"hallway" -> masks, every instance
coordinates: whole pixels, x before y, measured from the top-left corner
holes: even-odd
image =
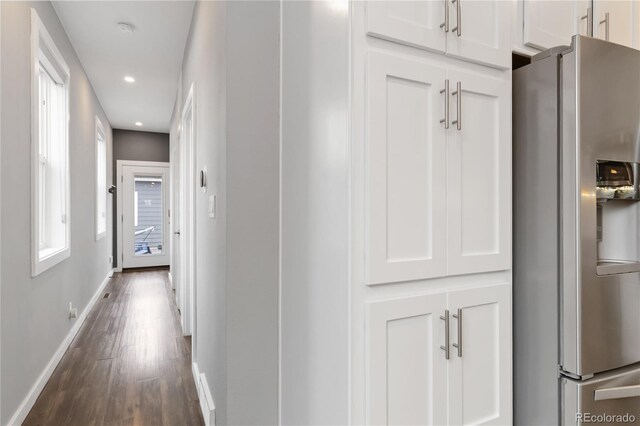
[[[128,272],[115,274],[106,287],[104,293],[110,296],[98,300],[23,424],[33,425],[199,425],[203,423],[191,368],[191,339],[183,337],[177,308],[166,269],[141,272]]]

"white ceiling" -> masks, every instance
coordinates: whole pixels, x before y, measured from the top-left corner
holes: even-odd
[[[113,128],[160,132],[168,132],[170,119],[177,90],[178,80],[195,1],[54,1],[53,5],[74,47]],[[123,33],[118,27],[119,22],[131,23],[135,28],[132,34]],[[134,83],[128,83],[123,80],[127,74],[137,79]],[[140,128],[134,124],[138,121],[144,123]]]

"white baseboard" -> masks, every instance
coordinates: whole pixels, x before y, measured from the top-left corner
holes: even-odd
[[[8,425],[12,426],[21,424],[26,418],[49,379],[84,322],[87,316],[102,293],[110,278],[113,274],[114,270],[112,269],[100,285],[85,308],[79,316],[58,348],[14,414],[9,421]]]
[[[197,390],[202,415],[204,420],[205,426],[215,426],[215,406],[209,386],[204,373],[200,373],[198,368],[197,363],[192,363],[192,371]]]

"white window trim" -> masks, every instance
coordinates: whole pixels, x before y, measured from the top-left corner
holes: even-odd
[[[105,145],[105,156],[104,160],[106,163],[107,157],[107,140],[103,125],[97,115],[95,118],[95,163],[96,167],[95,180],[95,215],[94,213],[95,221],[95,240],[97,241],[106,236],[108,225],[107,216],[107,183],[106,179],[108,164],[105,164],[105,188],[99,188],[98,171],[99,151],[99,146],[98,141],[101,137]],[[98,200],[100,196],[104,197],[105,207],[105,230],[99,233],[99,205]],[[99,192],[103,191],[102,194]]]
[[[31,9],[31,154],[32,159],[31,170],[31,250],[32,276],[36,276],[66,259],[70,256],[70,184],[69,171],[70,167],[69,158],[69,101],[70,71],[65,61],[35,10]],[[45,249],[41,250],[39,240],[39,171],[40,167],[39,144],[39,119],[40,115],[39,88],[39,65],[42,59],[39,54],[41,46],[46,48],[54,61],[57,69],[63,73],[55,76],[65,83],[67,120],[66,120],[64,141],[66,154],[65,181],[63,185],[66,199],[65,212],[65,239],[66,243],[65,247],[58,249]]]

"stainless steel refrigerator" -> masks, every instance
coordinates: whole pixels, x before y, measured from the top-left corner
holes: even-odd
[[[640,424],[640,51],[590,37],[574,36],[570,47],[558,47],[537,55],[530,64],[513,71],[514,162],[514,424],[519,425],[578,425],[595,421],[599,424]]]

